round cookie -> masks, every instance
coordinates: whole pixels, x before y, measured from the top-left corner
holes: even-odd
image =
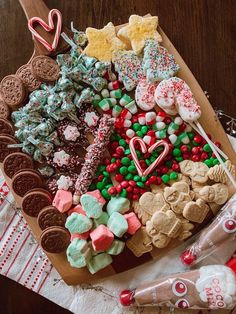
[[[46,206],[39,214],[37,220],[39,227],[43,230],[49,227],[55,226],[59,226],[64,227],[66,221],[67,215],[59,212],[54,206]]]
[[[7,119],[9,118],[10,114],[10,110],[8,106],[4,101],[0,99],[0,118]]]
[[[20,106],[23,102],[26,96],[26,90],[22,82],[18,77],[17,75],[9,75],[5,77],[1,80],[0,87],[0,92],[1,90],[2,97],[6,104],[10,106],[11,107],[16,107]]]
[[[37,80],[34,76],[32,72],[31,66],[28,64],[26,64],[22,66],[17,70],[16,75],[20,78],[23,83],[28,89],[31,92],[39,88],[41,84],[41,81]]]
[[[50,227],[44,230],[40,238],[40,244],[44,251],[51,253],[60,253],[66,250],[68,246],[70,243],[70,234],[67,230],[67,229],[62,227],[56,226],[58,227]]]
[[[0,119],[0,132],[1,134],[12,135],[13,137],[14,133],[14,129],[12,125],[7,119],[1,118]]]
[[[51,205],[52,201],[52,198],[51,198],[46,190],[45,191],[41,189],[38,191],[36,188],[34,191],[30,191],[23,197],[22,206],[22,210],[28,215],[33,217],[37,217],[40,211],[45,207]]]
[[[57,80],[59,76],[60,69],[56,61],[49,57],[40,55],[33,58],[31,62],[31,67],[33,75],[39,80],[46,82],[53,82]]]
[[[18,196],[22,197],[29,191],[33,188],[41,187],[43,184],[41,176],[36,171],[30,170],[22,170],[15,174],[12,179],[12,186],[13,190]]]
[[[25,169],[33,169],[33,162],[30,156],[24,153],[18,152],[17,153],[13,153],[9,155],[4,159],[3,166],[4,171],[7,176],[11,178],[20,170]]]
[[[14,152],[19,152],[20,150],[20,148],[8,148],[7,145],[10,144],[17,144],[18,142],[13,136],[2,134],[4,135],[0,135],[0,162],[3,162],[6,157],[10,154]]]

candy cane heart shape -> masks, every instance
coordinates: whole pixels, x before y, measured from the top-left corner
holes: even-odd
[[[155,143],[147,149],[145,142],[141,138],[137,137],[133,137],[130,141],[129,145],[132,157],[134,161],[136,168],[138,172],[139,176],[146,176],[151,173],[166,156],[168,154],[169,150],[169,146],[167,142],[163,140],[161,140]],[[141,148],[142,153],[146,153],[147,151],[151,153],[158,147],[162,146],[165,148],[164,149],[154,162],[145,170],[143,171],[141,167],[134,147],[135,143],[139,143]]]
[[[151,153],[158,147],[163,146],[164,148],[164,149],[154,162],[144,171],[143,176],[146,176],[154,171],[154,170],[163,160],[167,155],[169,151],[169,145],[166,141],[162,140],[159,141],[155,143],[150,147],[149,146],[148,152]]]
[[[28,27],[30,31],[36,40],[38,40],[47,50],[51,52],[56,50],[60,37],[62,26],[62,15],[60,11],[56,9],[53,9],[49,12],[48,17],[48,24],[40,18],[38,17],[32,17],[28,22]],[[53,17],[56,16],[57,18],[57,22],[56,26],[55,35],[52,43],[51,44],[49,43],[35,30],[34,25],[37,23],[41,25],[45,31],[50,32],[55,29],[55,24],[54,26]]]

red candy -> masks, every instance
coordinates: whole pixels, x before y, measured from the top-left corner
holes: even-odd
[[[108,190],[108,194],[110,195],[114,195],[118,192],[117,191],[115,187],[110,187]]]
[[[127,188],[129,186],[129,182],[127,181],[123,181],[119,184],[123,187],[121,188]]]
[[[124,180],[124,176],[121,174],[116,174],[115,176],[115,180],[120,183],[121,182]]]
[[[183,153],[190,151],[189,150],[188,146],[187,145],[183,145],[180,147],[180,151]]]
[[[192,157],[192,161],[196,162],[200,161],[201,158],[200,155],[193,155]]]
[[[200,144],[202,142],[203,138],[198,134],[196,134],[193,139],[196,143]]]

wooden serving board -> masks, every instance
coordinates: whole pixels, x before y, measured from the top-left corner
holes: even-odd
[[[158,259],[175,247],[181,243],[179,242],[175,242],[164,249],[155,249],[151,252],[145,254],[139,258],[136,257],[126,248],[123,253],[113,258],[114,262],[106,268],[93,275],[90,274],[87,268],[77,269],[71,267],[67,261],[66,255],[65,253],[57,254],[52,254],[46,253],[54,266],[60,274],[64,281],[69,285],[75,285],[81,283],[89,283],[98,279],[106,277],[132,268],[142,264],[155,258]],[[176,61],[180,66],[181,69],[177,75],[188,83],[197,101],[201,107],[202,113],[200,121],[206,132],[208,132],[214,137],[212,138],[221,142],[223,150],[236,166],[236,156],[224,130],[208,100],[194,76],[189,69],[162,29],[160,27],[158,30],[162,36],[163,40],[162,44],[168,51],[174,55]],[[26,14],[27,18],[34,16],[39,16],[47,21],[48,9],[42,0],[32,1],[34,0],[19,0]],[[23,213],[24,217],[38,241],[40,237],[41,231],[37,224],[37,220]],[[12,192],[18,206],[21,207],[22,199],[13,193],[11,186],[11,179],[3,172],[3,174]],[[35,49],[33,54],[46,54],[47,52],[39,44],[34,41]],[[62,41],[60,44],[60,51],[66,48]],[[53,39],[52,38],[51,34],[47,33],[47,40]],[[117,30],[122,26],[117,26]],[[2,165],[0,165],[2,172]]]

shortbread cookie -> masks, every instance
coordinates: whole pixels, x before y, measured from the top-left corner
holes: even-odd
[[[228,187],[224,184],[220,183],[218,183],[211,186],[206,186],[199,190],[199,197],[205,201],[208,202],[213,202],[219,205],[220,205],[224,204],[227,200],[229,195]]]
[[[129,19],[129,23],[128,25],[121,28],[118,32],[118,37],[125,42],[129,41],[131,44],[132,48],[137,54],[141,53],[143,48],[144,48],[146,38],[147,39],[154,39],[157,41],[162,41],[162,36],[158,33],[157,29],[158,23],[158,18],[157,16],[147,17],[143,17],[136,15],[131,15]]]
[[[143,255],[143,254],[151,251],[152,249],[151,239],[147,233],[145,227],[141,227],[131,238],[127,240],[126,245],[132,252],[135,256],[139,257]]]
[[[201,162],[194,162],[190,160],[185,160],[181,162],[180,161],[180,166],[181,172],[185,175],[189,176],[192,180],[197,182],[199,183],[203,183],[207,182],[208,178],[207,174],[209,169],[206,164],[205,164]]]
[[[166,187],[164,190],[164,196],[165,200],[169,203],[172,210],[177,214],[181,214],[186,204],[192,200],[192,196],[190,196],[190,190],[189,185],[185,182],[180,181],[175,183],[170,187]]]
[[[119,39],[116,35],[116,33],[114,25],[110,22],[105,26],[101,29],[97,29],[89,27],[86,30],[86,35],[88,39],[88,44],[84,51],[85,54],[91,57],[94,57],[101,61],[111,61],[112,57],[112,53],[117,51],[126,49],[126,44]]]
[[[209,212],[209,207],[202,199],[198,199],[196,202],[192,201],[188,203],[185,207],[183,211],[183,215],[187,220],[198,223],[202,223],[206,217],[208,212]]]

